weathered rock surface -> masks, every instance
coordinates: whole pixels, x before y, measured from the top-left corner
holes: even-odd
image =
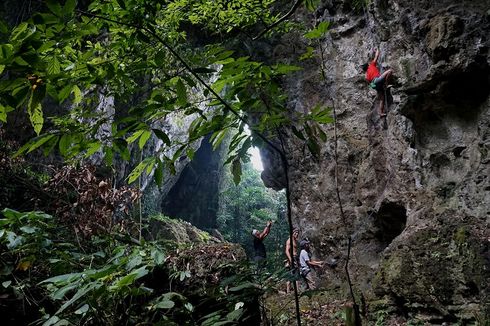
[[[340,257],[340,266],[345,265],[347,238],[352,235],[352,253],[349,266],[356,290],[370,300],[383,298],[396,311],[408,318],[415,317],[437,324],[446,321],[490,319],[490,231],[490,96],[490,22],[489,1],[456,2],[452,1],[378,1],[371,1],[365,10],[353,10],[349,1],[325,1],[316,13],[316,21],[331,21],[331,31],[322,42],[323,58],[304,64],[304,70],[286,81],[292,109],[302,111],[319,103],[335,107],[337,115],[339,191],[346,217],[342,222],[335,190],[334,132],[332,125],[324,127],[329,136],[318,162],[297,148],[303,145],[292,136],[289,140],[290,175],[294,218],[306,236],[313,240],[314,253],[318,258]],[[361,67],[376,46],[382,51],[381,64],[394,69],[396,77],[387,119],[380,119],[375,108],[375,94],[367,87]],[[305,48],[305,40],[299,36],[281,42],[295,45],[286,50],[280,44],[273,52],[285,58],[302,54],[297,49]],[[322,282],[326,287],[345,286],[343,267],[323,273]],[[274,175],[265,171],[264,180],[276,179],[280,185],[280,166],[269,161],[269,169],[274,170]],[[326,80],[321,79],[320,67],[323,63],[326,71]]]

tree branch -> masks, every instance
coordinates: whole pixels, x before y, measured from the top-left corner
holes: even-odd
[[[252,39],[254,41],[260,38],[265,34],[271,30],[284,21],[296,11],[299,7],[302,4],[303,0],[296,0],[291,9],[284,15],[275,22],[267,27],[265,29]]]

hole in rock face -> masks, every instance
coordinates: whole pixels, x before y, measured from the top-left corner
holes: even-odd
[[[403,231],[406,225],[407,216],[406,215],[406,210],[404,206],[400,204],[391,202],[383,203],[375,216],[374,224],[376,229],[375,236],[381,243],[386,248],[393,240],[396,237]]]
[[[453,153],[455,157],[461,157],[461,153],[467,148],[464,146],[458,146],[454,148],[453,149]]]

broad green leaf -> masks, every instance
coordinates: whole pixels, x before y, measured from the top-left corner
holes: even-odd
[[[213,134],[210,139],[211,142],[213,147],[213,150],[216,150],[222,142],[227,134],[228,133],[228,129],[223,129],[225,130],[221,130],[214,133]]]
[[[53,56],[49,62],[48,61],[47,70],[48,74],[59,74],[61,70],[60,69],[60,64],[56,56]]]
[[[141,265],[142,261],[143,263],[143,258],[139,255],[133,255],[133,256],[128,262],[126,266],[126,269],[129,271],[133,269],[137,266]]]
[[[108,166],[112,166],[113,162],[114,153],[111,147],[109,147],[105,146],[103,150],[104,154],[104,161]]]
[[[145,268],[148,266],[142,266],[133,272],[125,276],[118,281],[115,285],[113,289],[115,289],[130,285],[136,280],[148,274],[148,270]]]
[[[64,102],[68,97],[72,91],[73,89],[73,85],[66,85],[58,94],[58,100],[60,104]]]
[[[88,311],[90,306],[88,304],[84,304],[73,313],[75,314],[84,314]]]
[[[25,22],[24,22],[19,25],[13,30],[11,35],[10,40],[13,41],[17,40],[17,39],[23,32],[27,30],[28,24]]]
[[[135,132],[129,137],[126,140],[128,144],[130,144],[132,143],[142,135],[142,134],[146,131],[142,129]]]
[[[38,228],[26,225],[26,226],[21,227],[20,230],[25,233],[30,234],[31,234],[35,233],[38,229]]]
[[[318,38],[323,37],[326,32],[328,31],[329,23],[328,21],[326,21],[319,23],[318,26],[309,32],[305,34],[305,37],[310,39],[314,39]]]
[[[51,293],[50,296],[52,299],[56,300],[60,300],[64,299],[66,294],[72,290],[76,289],[79,285],[77,281],[76,283],[69,283],[66,285]]]
[[[156,65],[159,67],[163,66],[165,63],[167,57],[164,51],[160,51],[156,53],[154,57]]]
[[[40,17],[37,19],[40,19],[42,24],[55,24],[59,23],[59,18],[54,15],[50,13],[42,13],[33,17],[36,17],[34,18]]]
[[[42,106],[38,96],[36,96],[37,91],[35,90],[34,89],[29,100],[28,105],[28,112],[30,121],[37,135],[39,135],[43,126],[44,122],[43,114],[42,110]]]
[[[188,149],[187,147],[186,153],[187,157],[191,160],[193,160],[195,155],[195,150],[193,148],[189,147]]]
[[[44,134],[33,139],[21,147],[13,156],[13,158],[14,158],[24,153],[29,153],[33,151],[52,139],[52,138],[56,136],[52,134]]]
[[[187,302],[184,306],[188,311],[193,312],[194,310],[194,306],[189,302]]]
[[[54,137],[47,142],[46,143],[43,147],[43,152],[44,156],[48,156],[54,149],[58,143],[60,137],[56,135]]]
[[[291,125],[291,129],[294,135],[300,139],[302,140],[306,140],[306,139],[302,132],[300,131],[293,125],[292,127]]]
[[[299,60],[305,60],[313,57],[314,53],[314,48],[310,46],[309,45],[306,49],[306,52],[302,54],[299,58]]]
[[[57,315],[64,311],[64,310],[70,306],[75,302],[84,296],[91,291],[96,289],[100,287],[102,285],[97,283],[92,282],[79,289],[72,298],[63,304],[60,308],[55,314]]]
[[[312,110],[310,114],[311,119],[319,123],[326,124],[326,123],[330,123],[334,121],[331,109],[327,107],[321,107],[320,105],[316,105]]]
[[[286,73],[302,70],[302,68],[297,66],[291,65],[281,64],[279,64],[273,67],[276,73],[283,74],[288,74]]]
[[[17,56],[16,58],[15,56],[14,62],[21,66],[29,66],[29,64],[26,60],[25,61],[23,57],[19,56]]]
[[[161,161],[159,159],[154,173],[154,177],[156,184],[160,187],[162,186],[163,182],[163,165]]]
[[[24,237],[16,234],[16,233],[9,231],[6,232],[7,236],[7,242],[8,240],[7,247],[9,249],[13,249],[17,247],[23,243],[25,239]]]
[[[7,112],[8,112],[6,107],[4,107],[1,103],[0,105],[0,122],[2,122],[6,123],[7,121]]]
[[[152,259],[154,260],[156,265],[160,265],[164,262],[165,258],[165,254],[160,250],[155,248],[153,250],[152,248],[151,255]]]
[[[61,16],[62,14],[62,8],[60,4],[59,0],[46,0],[46,4],[50,11],[57,16]]]
[[[317,127],[317,133],[320,138],[323,142],[326,142],[327,140],[327,136],[325,132],[318,126]]]
[[[13,55],[13,46],[10,44],[4,44],[0,45],[0,60],[5,60],[9,58]]]
[[[226,318],[230,321],[236,322],[237,321],[242,317],[243,313],[244,312],[242,308],[238,308],[240,309],[236,309],[231,312],[227,314]]]
[[[131,273],[127,275],[118,280],[118,281],[112,288],[112,290],[116,290],[122,287],[128,286],[132,284],[136,279],[136,273]]]
[[[62,11],[65,16],[70,14],[73,13],[74,10],[76,6],[77,2],[76,0],[67,0],[64,6]]]
[[[163,131],[156,129],[152,129],[156,136],[161,140],[168,146],[172,145],[171,144],[171,142],[168,136]]]
[[[56,41],[52,40],[50,41],[44,42],[41,46],[41,47],[37,49],[38,54],[39,53],[42,53],[53,48],[57,43]]]
[[[156,158],[154,157],[150,157],[148,163],[147,162],[146,173],[147,175],[151,175],[150,174],[153,170],[154,167],[156,163]]]
[[[26,217],[26,213],[17,211],[12,209],[6,208],[2,210],[2,214],[8,219],[13,222],[16,222],[20,220],[25,217]]]
[[[170,300],[163,300],[161,301],[160,301],[152,307],[155,309],[170,309],[174,307],[176,303]]]
[[[60,321],[60,318],[56,316],[51,316],[48,320],[43,323],[42,326],[50,326],[54,325]]]
[[[139,139],[139,140],[138,144],[140,149],[143,149],[144,146],[150,137],[151,136],[151,132],[148,130],[144,130]]]
[[[88,148],[86,154],[85,152],[85,157],[89,157],[96,153],[101,147],[103,145],[99,142],[93,142],[89,144],[88,143]]]
[[[307,145],[311,153],[316,157],[318,157],[320,154],[321,149],[319,145],[315,139],[311,138],[309,138],[307,142]]]
[[[77,85],[73,85],[73,87],[72,91],[74,95],[74,99],[73,102],[74,104],[78,104],[81,103],[82,99],[82,95],[81,91]]]
[[[2,74],[5,68],[5,65],[0,65],[0,76]]]
[[[155,158],[153,157],[148,157],[139,163],[133,170],[128,177],[128,182],[129,184],[135,181],[142,173],[149,164],[153,164],[155,160]]]
[[[243,283],[238,285],[234,287],[229,288],[228,290],[231,292],[241,291],[241,290],[249,288],[257,288],[257,284],[256,284],[249,282],[245,282]]]
[[[13,281],[8,280],[10,281],[6,281],[2,282],[2,285],[4,288],[8,288],[12,282]]]
[[[68,152],[69,147],[71,144],[71,135],[69,134],[65,134],[60,138],[59,143],[59,149],[60,153],[62,156],[66,156]]]

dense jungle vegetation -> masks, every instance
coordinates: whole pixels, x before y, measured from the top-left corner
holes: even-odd
[[[281,76],[301,69],[294,63],[316,56],[313,46],[285,62],[277,62],[260,53],[260,39],[278,39],[285,33],[303,33],[312,44],[327,31],[327,23],[309,27],[288,19],[299,7],[314,10],[315,1],[289,1],[119,0],[48,0],[40,1],[4,1],[0,23],[0,172],[2,187],[0,191],[0,311],[6,324],[65,325],[247,325],[261,323],[259,297],[288,273],[279,267],[258,283],[239,245],[213,243],[209,234],[186,226],[174,226],[181,222],[161,215],[141,216],[141,178],[150,179],[159,186],[174,173],[181,159],[192,159],[202,138],[209,135],[214,149],[227,142],[226,164],[230,169],[218,218],[224,238],[232,242],[248,244],[250,228],[260,228],[269,219],[277,221],[276,246],[269,249],[282,261],[282,244],[291,230],[289,192],[271,194],[261,186],[257,172],[249,167],[249,150],[252,146],[267,147],[279,156],[287,175],[287,151],[283,142],[285,135],[296,137],[312,155],[319,154],[319,143],[327,137],[317,124],[332,122],[329,109],[318,106],[306,114],[286,110],[286,97],[281,89]],[[189,242],[150,236],[155,225],[157,229],[181,228],[193,237]],[[161,123],[182,120],[185,137],[174,137]],[[130,173],[116,179],[122,161],[130,167]],[[151,139],[156,139],[163,145],[155,149]]]

